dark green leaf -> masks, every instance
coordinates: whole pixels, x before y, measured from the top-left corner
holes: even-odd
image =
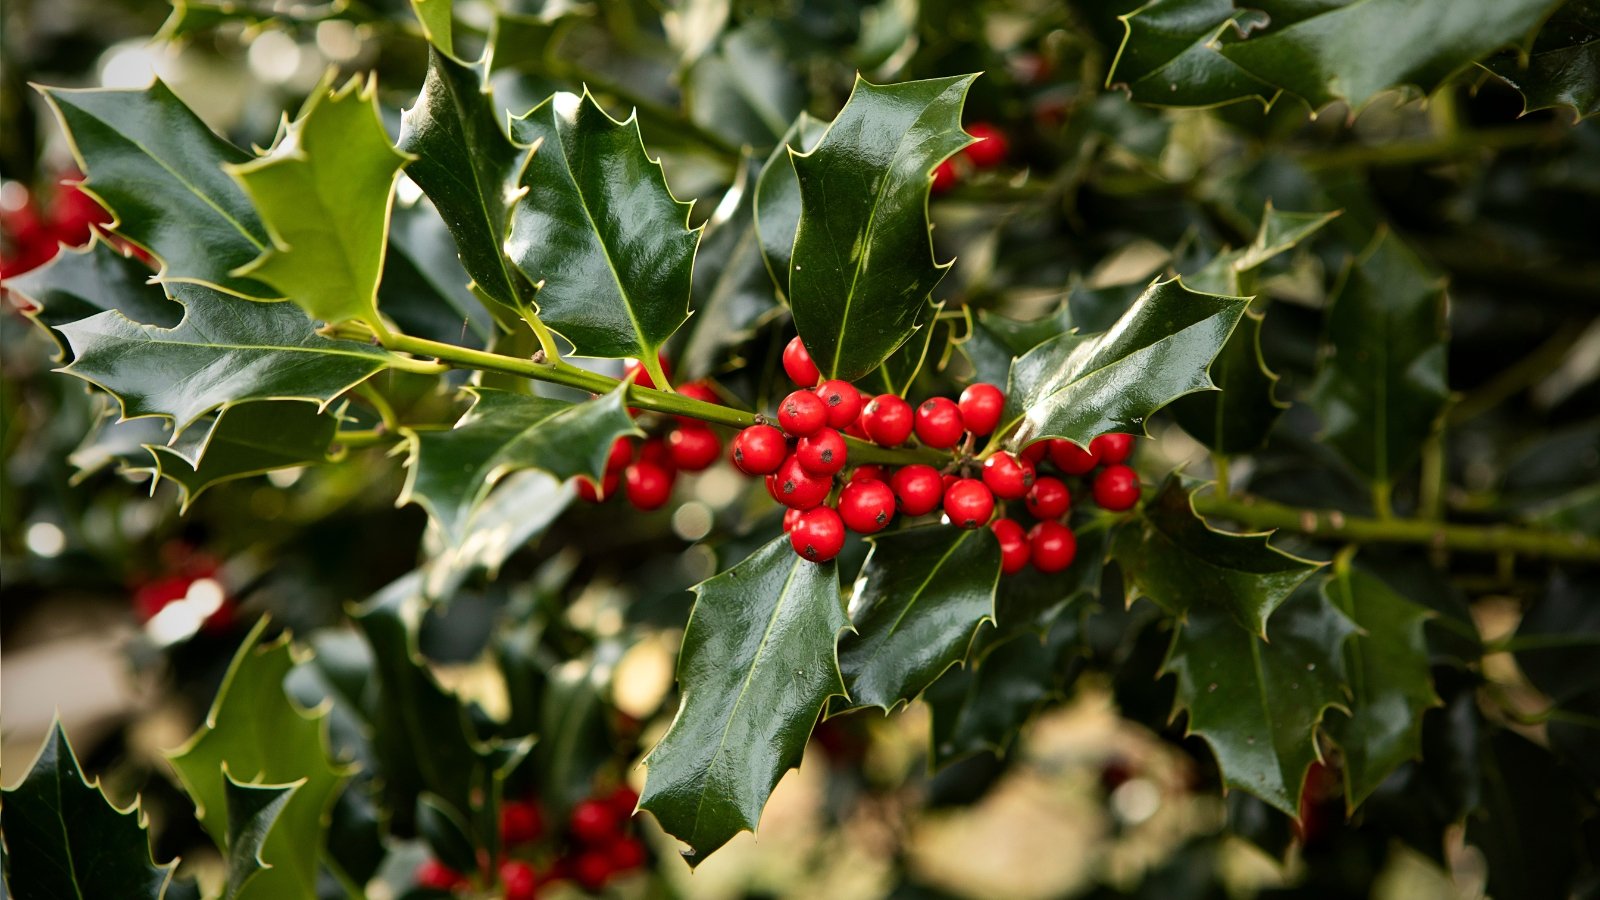
[[[1432,612],[1400,596],[1375,576],[1343,565],[1324,583],[1325,598],[1359,627],[1343,649],[1351,690],[1350,715],[1329,720],[1329,734],[1343,751],[1346,794],[1349,810],[1358,806],[1400,765],[1421,755],[1423,712],[1441,704],[1433,689],[1424,624]]]
[[[472,572],[485,571],[492,578],[511,555],[542,534],[559,518],[574,498],[574,488],[545,472],[534,470],[515,471],[500,481],[470,516],[458,542],[446,543],[432,556],[426,571],[426,593],[433,598],[448,597]]]
[[[260,895],[259,891],[247,891],[253,880],[272,865],[264,856],[267,841],[300,784],[270,785],[241,784],[228,772],[224,771],[224,794],[227,811],[226,853],[227,861],[227,880],[223,894],[224,900]]]
[[[1144,433],[1144,424],[1150,414],[1183,395],[1215,387],[1207,372],[1249,304],[1246,299],[1191,292],[1176,279],[1155,282],[1109,331],[1096,335],[1068,334],[1049,340],[1015,360],[1010,370],[1001,432],[1016,428],[1006,443],[1016,448],[1046,437],[1064,438],[1085,447],[1094,437],[1111,432]]]
[[[1466,840],[1486,856],[1489,897],[1565,898],[1579,895],[1572,884],[1580,863],[1579,834],[1581,789],[1546,749],[1517,734],[1501,730],[1482,742],[1483,790],[1482,805],[1467,818]]]
[[[1550,747],[1556,754],[1586,776],[1591,786],[1600,785],[1600,607],[1593,602],[1600,588],[1600,579],[1586,572],[1554,572],[1540,598],[1521,621],[1514,639],[1518,664],[1528,679],[1554,703],[1546,727]]]
[[[1324,420],[1323,440],[1365,477],[1378,484],[1390,484],[1414,465],[1448,398],[1444,282],[1394,236],[1385,232],[1363,256],[1351,263],[1327,316],[1327,346],[1310,401]]]
[[[216,135],[158,79],[145,90],[43,90],[70,139],[82,170],[88,175],[82,189],[109,207],[117,217],[114,231],[153,253],[163,264],[159,279],[164,282],[200,282],[238,296],[277,300],[281,295],[258,281],[235,273],[268,249],[270,238],[240,186],[223,170],[225,165],[247,163],[252,157]]]
[[[540,742],[534,749],[533,765],[540,778],[542,800],[556,815],[563,815],[594,792],[595,776],[609,762],[613,749],[613,739],[607,726],[608,708],[603,698],[604,679],[613,669],[620,655],[620,647],[609,645],[596,649],[596,657],[571,665],[551,666],[540,702]]]
[[[86,248],[63,249],[50,264],[6,280],[7,291],[39,308],[28,313],[36,322],[51,329],[52,339],[56,338],[56,328],[114,308],[136,322],[170,328],[182,319],[183,308],[169,299],[160,287],[151,283],[154,273],[141,260],[123,253],[97,235]],[[65,342],[56,340],[65,354]]]
[[[1279,377],[1268,369],[1261,352],[1261,331],[1263,315],[1251,312],[1246,315],[1215,360],[1211,372],[1219,391],[1196,393],[1179,399],[1170,406],[1174,418],[1188,433],[1215,452],[1228,455],[1253,451],[1264,444],[1272,427],[1288,404],[1277,399],[1275,390]]]
[[[686,320],[699,230],[686,227],[690,203],[679,202],[668,188],[661,165],[646,155],[635,116],[622,123],[612,119],[589,94],[557,93],[511,125],[515,139],[536,149],[519,182],[527,191],[514,209],[506,252],[538,288],[536,299],[540,318],[574,345],[581,356],[636,357],[653,365],[658,347]]]
[[[475,871],[478,866],[476,849],[470,834],[471,829],[460,813],[436,796],[424,791],[418,798],[416,814],[417,833],[426,841],[434,856],[450,868],[463,872]]]
[[[157,478],[170,479],[180,487],[182,509],[186,510],[203,491],[216,484],[277,470],[324,462],[338,426],[338,416],[320,411],[318,404],[293,401],[253,401],[226,407],[208,427],[188,429],[169,443],[146,443],[144,447],[154,459],[152,470]]]
[[[1204,602],[1193,605],[1184,613],[1161,671],[1177,675],[1177,708],[1188,712],[1188,733],[1200,735],[1214,752],[1226,786],[1249,792],[1291,816],[1297,816],[1302,782],[1311,763],[1319,758],[1315,732],[1326,710],[1344,703],[1344,670],[1340,648],[1356,628],[1317,592],[1305,590],[1281,607],[1265,638],[1239,628],[1233,612],[1224,604]]]
[[[826,131],[829,123],[814,118],[802,111],[786,132],[764,165],[756,184],[753,216],[763,258],[770,274],[780,293],[787,297],[790,280],[789,273],[795,238],[801,214],[801,191],[790,151],[807,154],[814,149]]]
[[[58,720],[23,780],[4,791],[0,817],[6,848],[6,886],[17,900],[57,900],[61,898],[117,897],[132,900],[160,900],[165,893],[175,864],[154,866],[146,833],[137,805],[119,813],[98,788],[87,783]]]
[[[1138,282],[1127,284],[1095,288],[1089,288],[1081,284],[1073,286],[1068,295],[1067,310],[1071,324],[1086,332],[1108,331],[1138,300],[1146,289]]]
[[[406,432],[411,444],[408,478],[401,501],[422,504],[453,542],[458,544],[472,515],[498,480],[518,469],[539,469],[564,480],[581,474],[599,482],[610,448],[617,437],[639,433],[625,409],[622,386],[600,398],[577,404],[489,389],[468,388],[475,404],[451,431]]]
[[[1227,611],[1248,634],[1266,635],[1268,618],[1321,564],[1295,557],[1268,545],[1268,534],[1233,534],[1212,529],[1193,509],[1191,493],[1174,475],[1145,506],[1138,520],[1118,529],[1112,540],[1111,553],[1123,572],[1130,596],[1147,596],[1173,616],[1200,606]]]
[[[781,40],[772,25],[752,22],[724,34],[714,50],[698,58],[687,72],[684,100],[691,120],[707,130],[727,137],[731,144],[765,149],[779,142],[804,105],[804,91],[797,72],[783,57]]]
[[[1525,99],[1524,112],[1562,107],[1571,108],[1577,121],[1600,113],[1600,27],[1592,21],[1582,30],[1547,44],[1543,33],[1530,54],[1507,53],[1493,57],[1483,63],[1485,67],[1522,93]],[[1557,22],[1553,22],[1544,29],[1548,33]],[[1573,2],[1572,8],[1583,5]],[[1600,21],[1600,16],[1590,15]]]
[[[1227,39],[1247,36],[1254,30],[1265,27],[1269,18],[1257,9],[1236,9],[1230,0],[1155,0],[1122,17],[1126,34],[1107,78],[1107,85],[1124,84],[1135,101],[1151,105],[1193,107],[1213,106],[1253,98],[1268,106],[1277,96],[1277,89],[1249,73],[1219,52]]]
[[[1185,276],[1184,281],[1191,289],[1227,295],[1242,295],[1253,292],[1254,272],[1269,260],[1296,247],[1339,215],[1338,211],[1323,213],[1311,212],[1307,213],[1278,211],[1269,201],[1265,208],[1256,235],[1251,244],[1243,248],[1220,253],[1194,274]]]
[[[477,348],[483,347],[495,330],[491,313],[469,288],[470,279],[457,256],[445,223],[429,202],[421,201],[412,206],[398,205],[392,211],[389,240],[379,291],[380,306],[407,334]],[[505,315],[504,309],[496,305],[495,310]]]
[[[850,99],[813,151],[792,157],[800,188],[801,210],[789,272],[789,297],[797,329],[825,377],[855,380],[873,370],[911,334],[928,296],[949,267],[934,260],[926,205],[935,165],[972,141],[960,126],[963,101],[975,75],[877,86],[858,78]]]
[[[1041,639],[1048,634],[1069,604],[1081,599],[1091,602],[1099,598],[1107,553],[1107,530],[1103,528],[1079,528],[1076,533],[1077,549],[1074,561],[1064,572],[1043,573],[1032,567],[1001,579],[995,602],[995,642],[1026,631]]]
[[[1052,313],[1037,320],[1023,321],[1007,318],[986,310],[978,311],[970,334],[960,346],[974,368],[974,381],[1001,386],[1006,384],[1012,361],[1045,341],[1072,332],[1074,319],[1065,304]]]
[[[785,770],[797,766],[816,719],[829,697],[846,693],[835,651],[838,634],[849,625],[839,592],[835,564],[813,564],[795,555],[786,536],[779,536],[733,568],[696,587],[697,600],[684,639],[677,670],[683,703],[669,730],[645,759],[649,772],[640,806],[651,811],[669,833],[690,845],[685,858],[695,865],[742,830],[756,830],[763,805]]]
[[[875,371],[886,392],[905,396],[912,386],[925,363],[938,325],[938,317],[944,305],[929,303],[917,318],[916,328],[911,337],[887,358]]]

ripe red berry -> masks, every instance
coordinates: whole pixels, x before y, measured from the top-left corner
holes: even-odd
[[[667,442],[671,461],[677,468],[692,472],[702,471],[712,465],[721,454],[721,442],[715,432],[705,424],[697,423],[692,425],[680,425],[668,435]]]
[[[643,442],[638,451],[636,460],[653,464],[665,470],[670,474],[675,472],[676,466],[666,440],[660,437],[651,437]]]
[[[987,383],[975,383],[964,389],[960,396],[958,404],[966,428],[974,435],[983,436],[990,434],[999,424],[1003,411],[1005,399],[999,388]]]
[[[417,867],[415,878],[417,886],[428,889],[443,891],[447,891],[466,884],[467,880],[463,874],[452,869],[435,859],[427,859]]]
[[[637,792],[627,785],[622,783],[612,793],[605,798],[607,802],[617,814],[624,823],[634,815],[640,798]]]
[[[599,849],[585,851],[577,855],[572,861],[570,869],[572,877],[582,888],[592,893],[599,892],[612,875],[611,863],[606,854]]]
[[[586,844],[599,844],[611,839],[620,829],[621,822],[615,811],[609,804],[597,799],[587,799],[576,804],[572,809],[569,820],[569,830],[576,839]]]
[[[1049,442],[1049,451],[1052,462],[1063,472],[1070,475],[1082,475],[1094,468],[1098,461],[1092,450],[1084,450],[1066,439],[1054,439]]]
[[[847,448],[842,436],[832,428],[823,428],[815,433],[799,439],[796,445],[795,456],[806,471],[816,476],[829,477],[842,470],[847,462]]]
[[[624,490],[629,503],[641,511],[649,511],[657,509],[664,505],[670,497],[674,480],[671,472],[658,464],[644,460],[629,465],[624,471]]]
[[[783,530],[786,534],[791,532],[793,528],[798,522],[804,510],[789,508],[785,512],[782,521],[782,526]]]
[[[866,428],[862,417],[858,416],[858,418],[842,429],[843,433],[849,436],[862,440],[868,441],[872,440]]]
[[[960,442],[964,427],[960,410],[956,403],[944,397],[934,397],[923,402],[916,408],[914,429],[919,440],[927,446],[938,449],[948,449]]]
[[[922,464],[912,464],[899,469],[891,476],[890,483],[899,502],[900,511],[909,516],[927,515],[940,507],[945,489],[943,478],[938,471],[931,466]]]
[[[1003,518],[992,523],[991,528],[999,543],[1001,551],[1001,570],[1003,574],[1010,575],[1020,571],[1028,564],[1031,554],[1028,538],[1022,526],[1013,519]]]
[[[815,392],[823,400],[828,412],[828,424],[835,429],[845,428],[859,417],[863,405],[859,391],[846,381],[840,380],[825,381]]]
[[[880,446],[891,447],[904,443],[913,432],[913,411],[905,400],[893,394],[880,394],[867,403],[861,414],[861,421],[869,438]]]
[[[802,387],[810,387],[816,385],[820,378],[820,373],[812,358],[800,337],[796,336],[788,343],[782,354],[782,363],[785,371],[793,382]]]
[[[1134,436],[1126,433],[1108,433],[1094,438],[1090,444],[1090,450],[1102,465],[1109,465],[1122,463],[1127,459],[1132,451]]]
[[[805,469],[794,455],[790,455],[773,476],[772,490],[778,502],[788,507],[807,510],[820,505],[826,498],[832,486],[832,477],[813,475]]]
[[[511,800],[504,803],[501,809],[501,837],[507,845],[516,846],[537,841],[543,834],[543,818],[539,807],[532,802]]]
[[[613,443],[608,456],[605,469],[606,472],[619,472],[633,460],[634,454],[633,442],[629,437],[623,436],[616,439]]]
[[[781,431],[771,425],[759,424],[744,428],[733,440],[732,458],[735,466],[748,475],[757,476],[773,473],[781,466],[788,450],[786,441]]]
[[[632,837],[621,837],[606,848],[608,861],[613,872],[628,872],[642,867],[646,861],[646,851],[642,842]]]
[[[829,507],[820,506],[805,511],[789,534],[791,546],[799,556],[813,562],[823,562],[833,559],[842,549],[845,538],[844,524],[838,512]]]
[[[965,148],[964,152],[976,168],[990,168],[999,165],[1005,161],[1009,150],[1009,142],[1004,132],[990,123],[974,123],[965,129],[977,142]]]
[[[873,480],[880,481],[886,481],[884,468],[879,465],[868,464],[857,466],[849,476],[849,482],[869,481]]]
[[[1030,514],[1039,519],[1058,519],[1070,509],[1070,492],[1065,483],[1053,477],[1046,476],[1037,478],[1025,498],[1025,502]]]
[[[1138,477],[1134,470],[1124,464],[1115,464],[1102,469],[1094,479],[1093,492],[1097,504],[1106,510],[1121,511],[1132,508],[1138,501],[1140,494],[1140,485]]]
[[[990,489],[977,479],[959,478],[944,492],[943,507],[952,524],[965,528],[977,528],[986,525],[992,516],[994,509],[994,496]]]
[[[1031,462],[1037,464],[1045,459],[1049,452],[1052,442],[1048,440],[1034,442],[1025,446],[1017,455]]]
[[[1033,464],[1002,451],[992,455],[984,461],[982,469],[982,481],[999,498],[1009,500],[1020,499],[1027,495],[1035,480],[1035,472]]]
[[[943,194],[955,186],[959,179],[959,174],[952,160],[947,159],[939,163],[932,172],[931,190],[932,194]]]
[[[843,522],[850,530],[863,534],[872,534],[880,531],[889,524],[895,511],[896,497],[890,486],[881,481],[872,480],[849,483],[841,492],[838,504],[838,512]]]
[[[1043,521],[1036,524],[1029,532],[1029,540],[1032,563],[1040,572],[1049,573],[1062,571],[1071,565],[1076,553],[1076,542],[1074,534],[1067,526],[1055,521]]]
[[[778,421],[783,430],[790,435],[800,437],[811,435],[828,424],[827,408],[823,401],[811,390],[799,389],[786,396],[779,406]]]
[[[499,873],[504,891],[504,900],[535,900],[537,881],[534,869],[528,862],[521,860],[508,860],[500,865]]]
[[[576,491],[581,500],[590,503],[600,503],[614,496],[621,483],[621,471],[608,471],[603,477],[601,483],[597,486],[588,476],[577,476],[576,481]]]

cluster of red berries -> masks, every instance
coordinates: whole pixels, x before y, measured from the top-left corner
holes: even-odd
[[[499,882],[505,900],[535,900],[540,885],[569,880],[590,893],[598,893],[615,877],[644,867],[648,854],[642,841],[630,832],[629,824],[638,802],[638,795],[623,785],[604,796],[587,799],[573,806],[563,835],[547,835],[543,812],[535,799],[509,800],[502,805],[500,832],[507,856],[498,869]],[[470,887],[469,878],[434,858],[421,863],[415,874],[417,887],[438,891],[453,892]],[[542,873],[533,863],[538,845],[548,837],[560,838],[562,852],[550,858]]]
[[[104,208],[70,182],[64,182],[53,198],[40,202],[18,182],[8,182],[0,190],[0,277],[14,277],[50,261],[61,244],[79,246],[89,241],[93,225],[110,223],[112,217]],[[81,177],[75,172],[68,172],[68,177]]]
[[[990,123],[980,122],[969,125],[964,129],[977,141],[964,149],[956,156],[943,161],[934,169],[932,177],[932,193],[942,193],[952,188],[961,180],[963,168],[980,169],[994,168],[1004,163],[1009,153],[1009,140],[1001,129]]]
[[[643,511],[656,510],[669,501],[679,472],[700,472],[714,464],[722,454],[722,440],[709,425],[691,417],[679,416],[665,434],[652,436],[640,441],[627,437],[618,438],[612,446],[600,484],[580,476],[577,482],[577,494],[586,502],[597,503],[616,495],[619,486],[630,504]],[[704,383],[694,382],[677,387],[680,396],[715,404],[720,402],[715,392]],[[625,377],[644,387],[655,387],[652,377],[637,361],[629,361]],[[667,367],[667,359],[661,357],[663,369]]]

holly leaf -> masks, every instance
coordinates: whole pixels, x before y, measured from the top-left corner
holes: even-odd
[[[469,289],[470,278],[457,256],[446,224],[429,202],[421,201],[412,206],[398,205],[392,211],[388,246],[378,292],[381,309],[407,334],[481,349],[496,332],[492,313],[503,312],[501,306],[488,309]]]
[[[1231,0],[1154,0],[1118,18],[1124,24],[1125,34],[1107,77],[1107,87],[1124,85],[1135,102],[1161,106],[1198,107],[1215,106],[1252,98],[1269,107],[1279,91],[1272,85],[1256,77],[1219,52],[1228,39],[1244,39],[1254,30],[1268,26],[1269,16],[1257,9],[1237,9]]]
[[[1153,412],[1185,394],[1216,388],[1207,372],[1249,304],[1245,298],[1198,293],[1174,279],[1154,282],[1109,331],[1094,335],[1067,333],[1043,343],[1013,361],[1008,378],[1005,409],[999,433],[1011,432],[1006,445],[1017,448],[1046,437],[1064,438],[1084,447],[1095,437],[1110,432],[1144,433],[1144,423]]]
[[[951,265],[934,260],[927,207],[934,166],[973,141],[960,127],[963,102],[975,75],[876,86],[858,77],[850,99],[813,151],[791,155],[800,186],[801,210],[789,272],[789,298],[797,329],[825,377],[854,381],[874,369],[910,336],[929,295]]]
[[[1340,649],[1356,628],[1318,592],[1303,591],[1284,604],[1272,621],[1269,638],[1239,628],[1229,605],[1201,601],[1185,610],[1160,672],[1177,676],[1175,709],[1188,712],[1187,734],[1200,735],[1215,753],[1225,786],[1250,793],[1292,817],[1298,817],[1298,802],[1306,771],[1320,757],[1315,732],[1328,708],[1344,709],[1345,672]]]
[[[1211,370],[1218,391],[1197,393],[1180,398],[1170,406],[1174,418],[1185,431],[1216,453],[1229,455],[1253,451],[1261,447],[1281,413],[1291,405],[1278,399],[1275,388],[1280,378],[1268,368],[1261,352],[1262,313],[1248,312],[1216,358]]]
[[[805,105],[805,91],[796,70],[784,58],[781,36],[767,23],[751,23],[724,34],[713,50],[699,57],[686,72],[684,100],[690,119],[708,131],[726,136],[732,144],[765,149],[782,140],[789,126]]]
[[[502,247],[510,230],[511,207],[519,194],[518,179],[529,158],[530,149],[516,146],[502,127],[486,79],[486,64],[466,64],[430,45],[428,71],[415,106],[403,112],[397,149],[415,157],[405,171],[437,207],[454,239],[462,263],[481,295],[517,314],[530,308],[531,289],[505,257]]]
[[[729,570],[696,587],[697,600],[684,637],[676,676],[684,698],[669,730],[647,756],[648,775],[640,806],[653,812],[664,829],[690,846],[683,856],[693,866],[742,830],[755,831],[762,807],[784,771],[798,765],[808,737],[828,697],[846,694],[835,651],[837,637],[849,624],[839,592],[835,563],[813,564],[796,555],[781,535]]]
[[[246,401],[296,399],[316,402],[321,410],[342,394],[397,360],[395,356],[371,345],[321,337],[302,311],[290,304],[242,303],[199,286],[178,285],[175,291],[185,310],[184,319],[174,328],[137,324],[115,309],[60,327],[75,359],[62,370],[103,388],[117,399],[124,418],[159,416],[173,420],[178,435],[208,412]]]
[[[1553,705],[1545,728],[1551,750],[1587,778],[1589,785],[1600,785],[1600,652],[1600,611],[1592,601],[1600,582],[1592,573],[1554,571],[1541,595],[1519,624],[1515,638],[1517,663],[1530,682],[1549,697]]]
[[[943,303],[930,303],[926,304],[917,318],[913,334],[874,371],[886,392],[897,394],[904,397],[911,388],[925,363],[938,325],[938,316],[944,307]]]
[[[411,7],[425,38],[434,47],[446,53],[453,53],[453,0],[410,0]]]
[[[383,267],[393,190],[400,170],[410,157],[391,146],[376,104],[376,80],[355,78],[333,91],[325,80],[313,91],[300,115],[265,156],[244,164],[224,167],[245,188],[270,236],[271,245],[237,273],[265,283],[304,309],[314,319],[330,323],[356,319],[382,329],[377,309],[378,284]]]
[[[1441,704],[1433,688],[1423,623],[1433,615],[1429,610],[1402,597],[1375,576],[1342,564],[1323,585],[1324,597],[1359,628],[1347,641],[1343,653],[1351,688],[1350,715],[1331,719],[1327,725],[1331,738],[1342,748],[1347,807],[1353,811],[1401,764],[1421,756],[1423,712]]]
[[[62,360],[69,361],[68,348],[56,328],[114,308],[136,322],[170,328],[182,320],[183,308],[169,299],[159,287],[150,282],[154,274],[141,260],[123,253],[96,233],[88,246],[81,249],[63,248],[47,265],[6,280],[6,290],[32,308],[23,310],[35,323],[45,328],[59,346]]]
[[[1296,247],[1340,215],[1341,211],[1325,212],[1287,212],[1276,210],[1269,201],[1266,205],[1255,237],[1249,246],[1219,253],[1198,271],[1185,277],[1185,282],[1191,289],[1233,296],[1250,293],[1254,273],[1269,260]]]
[[[116,217],[112,230],[155,255],[162,263],[157,279],[163,283],[192,282],[251,299],[281,299],[281,294],[256,279],[237,273],[269,247],[269,235],[239,184],[223,170],[226,165],[247,163],[252,157],[215,134],[159,80],[144,90],[76,90],[41,88],[66,133],[80,168],[88,175],[80,189],[110,209]]]
[[[433,553],[426,569],[425,592],[432,599],[450,596],[468,575],[476,571],[486,571],[491,579],[496,576],[501,565],[515,552],[546,531],[569,506],[575,495],[574,487],[545,472],[523,469],[502,479],[473,512],[458,542],[443,541],[443,546]]]
[[[136,803],[125,810],[117,811],[97,785],[88,784],[58,719],[22,782],[3,791],[0,822],[5,838],[5,884],[18,900],[45,900],[68,897],[115,897],[136,900],[160,900],[166,893],[176,864],[154,865],[142,814]]]
[[[841,641],[838,661],[854,705],[882,707],[886,712],[901,703],[909,703],[948,668],[965,659],[979,626],[994,619],[995,594],[1000,572],[1000,546],[988,529],[962,529],[936,525],[903,530],[870,538],[872,548],[856,582],[850,606],[855,632]]]
[[[223,482],[325,461],[339,423],[339,416],[321,411],[318,404],[292,401],[254,401],[226,407],[208,427],[188,429],[169,443],[146,443],[142,446],[154,460],[150,469],[157,479],[172,480],[180,490],[180,511],[185,511],[207,488]]]
[[[791,257],[801,214],[800,184],[792,160],[793,155],[812,152],[830,124],[802,112],[789,127],[763,166],[755,188],[753,216],[763,258],[774,283],[785,299],[789,293]]]
[[[1322,564],[1293,556],[1268,545],[1268,534],[1234,534],[1213,529],[1194,511],[1191,492],[1173,475],[1144,506],[1138,519],[1117,530],[1111,541],[1111,554],[1123,572],[1130,600],[1145,595],[1170,614],[1179,616],[1200,604],[1229,612],[1238,626],[1255,635],[1266,636],[1268,618]]]
[[[640,358],[655,377],[657,350],[687,318],[694,258],[701,232],[686,225],[691,204],[678,201],[667,186],[662,167],[646,155],[635,115],[622,122],[612,119],[586,91],[583,96],[562,92],[554,95],[522,117],[511,120],[515,140],[536,148],[520,182],[526,193],[514,209],[506,251],[520,270],[539,287],[536,299],[540,318],[574,345],[579,356]]]
[[[301,784],[269,785],[251,785],[237,782],[224,766],[224,789],[227,812],[227,834],[226,839],[227,879],[222,897],[226,900],[250,896],[246,889],[257,875],[272,867],[263,854],[268,838]]]
[[[521,469],[540,469],[563,481],[582,474],[599,483],[612,444],[619,436],[640,434],[626,410],[623,385],[608,394],[579,404],[483,388],[467,388],[475,403],[451,431],[404,431],[410,444],[407,481],[399,503],[415,502],[424,507],[452,541],[460,542],[469,518],[503,476]]]
[[[984,310],[979,310],[970,333],[960,346],[974,369],[974,381],[998,386],[1006,383],[1013,359],[1026,353],[1045,341],[1073,331],[1074,319],[1067,306],[1063,304],[1050,314],[1035,320],[1015,320]]]
[[[1564,107],[1573,110],[1575,122],[1600,113],[1600,5],[1591,0],[1566,3],[1544,26],[1528,52],[1513,51],[1496,55],[1480,64],[1524,96],[1524,114],[1538,110]]]
[[[228,782],[282,786],[299,783],[260,845],[259,856],[267,868],[239,883],[240,897],[315,896],[325,820],[334,798],[349,773],[334,764],[326,746],[325,713],[311,714],[297,707],[285,691],[284,680],[295,663],[287,634],[268,644],[260,644],[268,619],[262,618],[233,658],[202,728],[168,758],[188,794],[195,801],[197,817],[220,849],[231,852]]]
[[[1384,231],[1374,244],[1349,266],[1327,313],[1327,346],[1309,401],[1324,421],[1322,439],[1362,475],[1376,484],[1391,484],[1418,460],[1421,449],[1448,402],[1446,306],[1443,281],[1393,235]]]
[[[603,692],[621,654],[621,647],[606,646],[597,648],[593,657],[578,663],[549,667],[539,703],[540,733],[546,739],[534,748],[532,766],[538,774],[541,801],[556,815],[564,815],[593,793],[596,774],[610,762],[614,741],[607,723],[609,712]]]

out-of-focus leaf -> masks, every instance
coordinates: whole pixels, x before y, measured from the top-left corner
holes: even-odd
[[[505,560],[549,528],[568,507],[575,495],[573,486],[543,471],[524,470],[511,473],[499,482],[470,516],[459,542],[445,544],[428,564],[426,576],[426,593],[431,597],[447,597],[473,572],[481,570],[494,577]]]
[[[622,650],[613,643],[596,648],[595,657],[572,664],[552,667],[546,678],[539,708],[541,741],[534,749],[532,764],[540,780],[542,801],[555,815],[562,815],[594,792],[596,774],[611,761],[613,739],[607,724],[608,708],[603,697],[604,679],[613,670]]]
[[[339,422],[338,416],[320,411],[318,404],[293,401],[254,401],[226,407],[208,428],[190,428],[169,443],[150,443],[143,445],[154,460],[151,469],[157,477],[171,480],[180,487],[182,509],[186,510],[203,491],[216,484],[276,470],[324,462]]]
[[[1023,321],[1012,319],[987,311],[978,311],[970,334],[960,347],[975,370],[974,381],[1000,386],[1005,385],[1014,358],[1025,354],[1043,342],[1071,332],[1074,327],[1074,318],[1064,303],[1050,314],[1037,320]]]
[[[1252,274],[1269,260],[1292,249],[1316,233],[1340,214],[1339,212],[1280,212],[1269,202],[1265,208],[1256,235],[1251,244],[1240,249],[1219,253],[1198,271],[1183,280],[1191,289],[1229,295],[1244,295],[1253,291],[1247,281],[1253,281]]]
[[[426,38],[433,47],[449,55],[454,52],[453,27],[453,0],[410,0],[411,6]]]
[[[1586,777],[1592,787],[1600,784],[1600,610],[1594,602],[1600,581],[1590,573],[1558,571],[1552,575],[1542,595],[1521,621],[1515,638],[1517,662],[1530,681],[1550,698],[1554,706],[1546,726],[1551,749]]]
[[[755,328],[779,308],[776,292],[765,267],[754,219],[755,190],[760,174],[751,157],[745,155],[731,187],[707,223],[696,257],[692,296],[695,315],[690,319],[677,366],[680,378],[693,379],[711,373],[719,363],[722,352],[748,338]]]
[[[1198,393],[1179,398],[1170,406],[1174,419],[1191,435],[1215,452],[1228,455],[1256,450],[1264,443],[1282,411],[1290,405],[1279,400],[1275,392],[1278,376],[1267,367],[1261,351],[1262,315],[1248,311],[1215,360],[1210,373],[1219,391]]]
[[[1483,766],[1482,805],[1467,818],[1466,840],[1484,853],[1488,867],[1488,896],[1557,898],[1573,896],[1573,880],[1580,862],[1579,835],[1580,812],[1577,803],[1582,792],[1548,750],[1511,731],[1500,731],[1484,740],[1481,755]]]
[[[494,333],[495,324],[484,304],[468,289],[470,278],[456,254],[445,222],[427,201],[408,206],[398,205],[392,211],[388,245],[379,291],[379,303],[385,314],[394,320],[406,334],[480,349]]]
[[[183,316],[183,308],[169,299],[159,286],[150,283],[154,274],[148,266],[133,256],[125,254],[97,235],[86,248],[78,249],[63,248],[49,264],[5,281],[7,291],[38,308],[25,311],[35,322],[48,329],[62,351],[64,360],[68,361],[66,343],[57,336],[56,328],[114,308],[133,321],[165,328],[176,326]]]
[[[802,112],[789,127],[763,166],[756,183],[753,217],[764,262],[781,295],[787,297],[790,283],[790,268],[795,238],[801,214],[801,192],[791,153],[810,153],[817,145],[830,124]]]
[[[1600,4],[1593,0],[1569,0],[1544,24],[1529,51],[1508,51],[1490,58],[1481,64],[1524,95],[1524,113],[1542,109],[1564,107],[1573,110],[1575,121],[1600,113]]]
[[[1126,33],[1107,78],[1107,85],[1125,84],[1135,102],[1161,106],[1204,107],[1253,98],[1266,105],[1276,97],[1278,89],[1248,72],[1219,52],[1226,40],[1239,38],[1267,25],[1268,17],[1258,9],[1236,8],[1230,0],[1155,0],[1121,17]]]
[[[751,23],[724,34],[714,50],[701,56],[688,70],[685,88],[687,110],[692,121],[709,131],[725,136],[731,143],[764,150],[780,141],[804,105],[804,91],[796,72],[783,57],[781,40],[771,25]]]

